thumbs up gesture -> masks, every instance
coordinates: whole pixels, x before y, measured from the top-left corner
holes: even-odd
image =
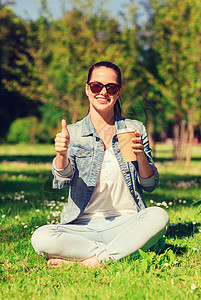
[[[62,132],[57,134],[55,140],[55,148],[56,152],[62,155],[62,156],[66,156],[67,154],[68,147],[70,142],[70,137],[69,133],[67,129],[67,123],[65,119],[62,119],[61,124],[62,128]]]

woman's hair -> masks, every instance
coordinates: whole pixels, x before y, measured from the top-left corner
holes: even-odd
[[[100,62],[93,64],[89,70],[88,75],[87,83],[89,83],[90,82],[93,70],[100,67],[105,67],[110,68],[114,70],[117,76],[117,80],[120,87],[121,87],[122,84],[121,71],[119,67],[111,62],[107,61],[100,61]],[[116,102],[114,106],[114,112],[121,115],[121,98],[119,97]],[[87,113],[88,115],[90,108],[90,107],[89,106]]]

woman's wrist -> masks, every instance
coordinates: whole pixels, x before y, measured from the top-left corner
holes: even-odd
[[[139,170],[139,173],[140,177],[145,179],[151,177],[154,173],[154,172],[148,161],[146,156],[144,152],[140,153],[137,153],[137,158]]]
[[[67,153],[63,154],[59,153],[58,152],[55,160],[55,167],[58,169],[64,169],[68,166],[69,162],[67,155]]]

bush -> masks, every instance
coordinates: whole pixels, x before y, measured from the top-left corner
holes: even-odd
[[[9,130],[7,136],[7,141],[13,143],[23,143],[21,142],[33,144],[36,142],[38,142],[37,136],[38,120],[35,116],[31,116],[29,117],[23,118],[19,118],[13,121],[14,122],[10,125]]]

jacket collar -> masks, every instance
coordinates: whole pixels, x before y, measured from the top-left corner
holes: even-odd
[[[117,130],[126,128],[125,119],[124,117],[120,115],[115,113],[115,132],[116,134]]]
[[[90,112],[82,121],[82,136],[87,136],[92,135],[97,132],[93,125],[90,118]],[[121,129],[126,128],[125,119],[124,117],[120,115],[115,113],[115,132],[119,129]]]
[[[90,116],[90,112],[82,121],[82,136],[88,136],[96,132],[96,131],[91,121]]]

